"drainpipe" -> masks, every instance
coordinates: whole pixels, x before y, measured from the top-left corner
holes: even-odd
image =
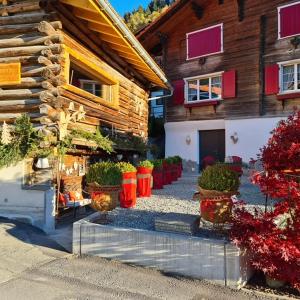
[[[171,95],[173,95],[172,89],[173,91],[173,89],[171,85],[168,81],[165,75],[157,65],[148,53],[139,42],[134,35],[129,29],[126,25],[123,20],[116,12],[107,0],[96,0],[101,7],[101,9],[105,11],[111,18],[113,22],[124,35],[126,39],[130,42],[131,46],[136,50],[145,61],[148,65],[164,83],[171,91]],[[169,94],[168,97],[170,96]],[[166,97],[168,96],[163,96]]]
[[[161,99],[169,97],[172,97],[174,93],[174,89],[170,84],[170,93],[166,95],[159,96],[148,98],[148,101],[154,100]]]

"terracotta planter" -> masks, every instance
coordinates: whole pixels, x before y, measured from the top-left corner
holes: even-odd
[[[138,197],[151,197],[152,191],[151,192],[152,186],[152,169],[143,167],[138,167],[137,170],[137,191]]]
[[[96,210],[99,211],[110,211],[114,209],[118,206],[119,206],[119,200],[120,186],[100,186],[94,183],[88,185],[88,190],[91,196],[92,201],[91,203],[91,207]]]
[[[153,189],[163,189],[164,178],[163,173],[163,169],[161,168],[154,168],[152,173],[153,179]]]
[[[227,193],[216,191],[211,190],[207,190],[200,188],[200,209],[201,217],[205,220],[215,224],[221,224],[229,222],[232,213],[233,201],[230,197],[238,193],[234,192],[227,192]]]
[[[137,189],[137,179],[136,172],[129,172],[127,173],[123,173],[122,184],[122,189],[120,193],[120,206],[123,208],[128,208],[135,207],[136,203],[137,195],[136,191]]]
[[[200,198],[210,198],[223,196],[230,197],[236,195],[240,194],[238,193],[240,192],[236,191],[225,192],[213,190],[207,190],[200,187],[199,186]]]

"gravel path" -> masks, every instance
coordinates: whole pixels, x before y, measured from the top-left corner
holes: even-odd
[[[197,190],[197,175],[184,174],[182,178],[170,185],[165,186],[163,190],[153,190],[153,195],[149,198],[138,198],[136,207],[133,209],[125,209],[119,208],[109,213],[109,219],[115,226],[126,227],[130,227],[150,230],[154,230],[154,219],[158,216],[168,213],[177,213],[199,215],[199,201],[193,200],[193,195]],[[250,209],[251,209],[256,205],[263,207],[265,202],[265,197],[262,195],[257,187],[250,183],[249,178],[242,175],[241,182],[240,194],[239,198],[245,201]]]

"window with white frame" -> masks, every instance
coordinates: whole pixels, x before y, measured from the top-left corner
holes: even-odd
[[[300,61],[293,61],[295,62],[284,63],[280,65],[280,75],[281,81],[280,79],[281,84],[281,88],[280,89],[282,93],[295,92],[295,91],[299,92],[300,90]]]
[[[221,99],[222,91],[222,74],[213,74],[215,75],[208,76],[189,78],[185,80],[186,84],[186,96],[185,98],[187,103],[191,103],[195,102],[215,100]]]

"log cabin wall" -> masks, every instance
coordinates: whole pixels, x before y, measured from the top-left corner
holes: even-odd
[[[106,47],[106,51],[103,50],[105,43],[100,47],[101,42],[98,37],[96,43],[92,32],[87,33],[87,27],[79,20],[74,21],[74,15],[69,13],[67,7],[57,2],[50,4],[54,1],[20,1],[11,0],[2,2],[0,9],[0,63],[8,63],[21,62],[21,83],[14,85],[0,85],[0,124],[4,121],[11,123],[24,112],[28,113],[33,123],[37,125],[44,124],[49,124],[59,118],[59,112],[69,107],[70,102],[75,103],[75,110],[82,104],[85,114],[85,118],[75,123],[71,123],[69,127],[93,131],[101,124],[124,133],[131,133],[143,137],[147,137],[148,110],[148,82],[138,73],[130,69],[127,63]],[[74,48],[87,57],[93,63],[112,76],[117,82],[118,96],[114,95],[117,105],[106,105],[95,101],[94,97],[88,93],[77,93],[65,87],[68,83],[67,72],[66,47]]]
[[[295,1],[273,0],[244,0],[238,1],[234,0],[192,1],[181,0],[178,6],[147,30],[142,31],[138,36],[139,40],[147,50],[155,56],[162,35],[168,40],[163,43],[165,56],[163,64],[164,70],[170,81],[175,81],[190,77],[231,70],[236,70],[237,78],[237,98],[222,100],[215,108],[211,105],[198,107],[186,108],[182,105],[174,105],[172,99],[168,100],[166,110],[166,121],[170,122],[232,118],[244,118],[266,116],[284,116],[290,113],[294,107],[300,105],[300,98],[288,99],[284,102],[278,100],[276,95],[264,96],[264,67],[270,64],[300,58],[300,49],[293,49],[289,38],[278,41],[278,30],[277,7]],[[209,27],[223,22],[223,38],[224,52],[199,59],[186,60],[187,53],[186,44],[186,33]]]

